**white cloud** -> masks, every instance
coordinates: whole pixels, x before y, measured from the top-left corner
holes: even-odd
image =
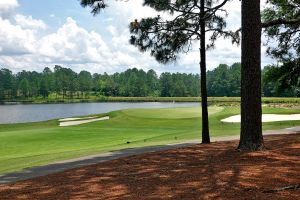
[[[128,41],[130,37],[130,34],[128,30],[128,25],[132,20],[147,17],[157,16],[159,14],[166,19],[171,17],[166,13],[159,13],[149,7],[142,6],[143,0],[133,0],[126,2],[115,1],[110,3],[110,7],[105,11],[108,16],[116,20],[115,24],[107,26],[107,30],[112,34],[112,45],[119,48],[123,52],[125,52],[131,56],[136,56],[136,61],[135,66],[140,66],[155,68],[159,71],[167,70],[172,71],[185,71],[198,73],[200,57],[199,56],[199,46],[197,41],[193,46],[193,50],[185,54],[181,54],[176,62],[165,65],[158,64],[154,59],[149,57],[149,52],[145,52],[144,54],[140,53],[137,48],[130,45]],[[232,63],[240,61],[240,47],[234,46],[232,45],[230,40],[225,40],[221,38],[216,43],[216,48],[207,52],[207,65],[208,69],[212,69],[222,63],[232,64]],[[226,9],[228,9],[228,28],[234,30],[239,28],[241,23],[240,14],[241,5],[240,2],[233,1],[226,4]]]
[[[7,17],[13,12],[15,8],[19,6],[18,1],[16,0],[1,0],[0,3],[0,17],[6,18]]]
[[[85,69],[94,72],[109,72],[111,73],[130,66],[135,65],[140,62],[135,55],[131,55],[130,52],[132,52],[134,47],[127,45],[128,42],[126,37],[122,37],[126,42],[119,43],[119,46],[108,45],[109,42],[103,40],[102,36],[98,33],[94,31],[89,31],[79,26],[75,20],[71,18],[67,18],[66,22],[55,32],[43,36],[39,36],[36,29],[38,26],[31,25],[31,29],[16,24],[14,24],[7,19],[4,20],[0,18],[0,65],[9,67],[15,70],[26,68],[28,70],[36,70],[41,71],[43,66],[51,66],[55,64],[59,64],[70,67],[78,71]],[[141,53],[142,57],[151,58]],[[111,30],[117,32],[113,27],[110,27]],[[131,51],[126,51],[126,48],[131,48]],[[136,53],[140,54],[137,50]]]
[[[152,17],[157,15],[158,13],[153,9],[147,6],[143,6],[143,4],[144,0],[131,0],[127,1],[112,1],[109,3],[110,5],[105,12],[112,18],[117,20],[123,22],[127,21],[126,26],[130,23],[127,22],[130,22],[135,19],[138,19],[144,17]]]
[[[114,20],[111,16],[110,18],[107,18],[103,19],[103,22],[110,22]]]
[[[83,28],[78,26],[75,20],[68,18],[65,24],[54,33],[48,35],[42,38],[39,43],[39,51],[40,55],[48,58],[52,61],[58,62],[75,63],[82,63],[80,64],[89,63],[100,63],[105,61],[110,54],[110,50],[102,38],[101,35],[93,31],[89,32]]]
[[[112,36],[114,36],[118,35],[118,32],[115,26],[111,25],[109,25],[106,29],[110,32]]]
[[[15,20],[16,24],[22,26],[20,27],[27,29],[25,28],[32,29],[46,29],[47,27],[45,23],[41,20],[33,19],[32,16],[26,16],[18,14],[15,16]]]
[[[35,44],[36,40],[35,36],[34,31],[26,29],[22,29],[22,27],[17,25],[12,24],[8,19],[4,19],[0,18],[0,45],[1,49],[0,54],[5,55],[10,55],[12,56],[25,54],[29,54],[35,51]]]
[[[124,70],[130,67],[135,67],[146,70],[153,69],[159,73],[166,71],[194,73],[199,73],[199,44],[195,43],[193,50],[187,54],[181,54],[176,62],[166,65],[159,64],[148,52],[142,53],[135,47],[129,44],[130,34],[128,28],[130,21],[144,17],[155,16],[159,14],[150,8],[142,6],[143,0],[131,0],[127,2],[121,1],[112,1],[109,8],[105,10],[103,15],[97,17],[106,17],[101,19],[106,25],[98,32],[84,28],[78,24],[74,18],[67,18],[64,24],[55,30],[52,29],[42,30],[48,27],[42,20],[27,16],[15,14],[13,18],[5,19],[0,17],[0,66],[7,66],[11,69],[18,71],[22,69],[41,71],[44,66],[50,67],[59,64],[71,68],[76,71],[85,70],[100,73],[106,72],[111,73]],[[240,47],[232,45],[230,40],[223,40],[221,37],[216,44],[216,48],[207,52],[207,65],[208,69],[212,69],[221,63],[230,64],[240,61]],[[228,20],[228,28],[235,30],[240,27],[240,2],[232,1],[226,7],[229,13]],[[7,8],[10,3],[10,9],[6,9],[11,13],[18,5],[17,0],[0,0],[0,12],[4,10],[4,1]],[[273,61],[265,57],[263,52],[263,66]],[[48,17],[59,17],[54,13],[50,13]],[[164,17],[170,17],[166,14],[160,14]]]

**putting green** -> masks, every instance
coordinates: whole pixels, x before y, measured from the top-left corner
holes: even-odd
[[[123,110],[122,113],[132,117],[146,118],[173,119],[190,118],[194,118],[201,117],[201,108],[200,106],[198,107],[178,108],[173,108],[153,109],[135,109]],[[211,115],[219,112],[223,110],[223,108],[221,107],[214,106],[208,108],[209,115]]]
[[[97,117],[109,116],[111,118],[106,121],[99,121],[81,125],[68,127],[59,127],[58,119],[44,122],[20,124],[0,125],[0,174],[10,172],[21,170],[28,167],[44,165],[52,162],[116,150],[139,147],[161,145],[181,142],[189,140],[201,140],[201,107],[194,108],[179,108],[157,109],[133,109],[120,111],[116,111],[106,114],[98,115]],[[239,114],[239,107],[209,107],[209,113],[210,133],[212,137],[238,135],[240,131],[240,123],[222,123],[221,120],[230,116]],[[295,126],[300,126],[300,121],[287,121],[283,122],[276,122],[264,123],[263,130],[271,130],[285,128]],[[263,108],[264,113],[273,114],[295,114],[300,113],[300,109]]]

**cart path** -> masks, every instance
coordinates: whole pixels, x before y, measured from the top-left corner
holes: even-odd
[[[67,160],[56,162],[55,163],[43,166],[28,168],[30,169],[24,169],[23,171],[0,175],[0,184],[12,183],[23,180],[31,179],[37,177],[43,176],[54,173],[90,165],[104,162],[120,158],[136,155],[152,152],[167,150],[199,144],[202,141],[198,140],[192,140],[179,143],[163,145],[148,147],[134,148],[126,149],[104,153],[88,156]],[[292,134],[300,133],[300,126],[295,127],[287,128],[285,129],[264,131],[264,135]],[[215,137],[211,138],[211,142],[238,140],[240,135],[236,135],[235,136]]]

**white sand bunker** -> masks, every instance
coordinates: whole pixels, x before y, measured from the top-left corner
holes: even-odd
[[[93,119],[97,118],[97,116],[92,116],[94,117],[89,117],[75,118],[69,118],[59,119],[59,122],[72,121],[78,120]]]
[[[291,114],[287,115],[279,114],[263,114],[262,117],[262,122],[270,122],[287,121],[293,121],[300,120],[300,114]],[[240,123],[241,121],[241,117],[240,115],[236,115],[234,116],[229,117],[225,119],[220,120],[223,122],[234,123]]]
[[[59,125],[61,127],[73,126],[83,124],[99,121],[109,120],[109,116],[105,116],[107,117],[97,118],[90,119],[86,118],[79,118],[80,119],[82,120],[75,120],[78,119],[78,118],[67,118],[70,119],[66,121],[66,120],[63,121],[59,120],[61,121]]]

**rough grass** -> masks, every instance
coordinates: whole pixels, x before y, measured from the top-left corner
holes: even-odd
[[[47,164],[56,161],[120,149],[164,144],[197,139],[201,140],[201,107],[194,108],[150,109],[132,109],[112,112],[108,114],[111,119],[107,121],[102,121],[70,127],[58,127],[58,120],[53,120],[44,122],[20,124],[0,125],[0,173],[5,173],[15,171],[34,166]],[[220,120],[239,113],[239,107],[222,107],[209,107],[210,128],[212,137],[234,135],[239,134],[240,123],[221,123]],[[279,122],[265,123],[263,129],[277,129],[300,125],[300,121],[288,121],[284,122]],[[300,113],[300,109],[268,108],[264,108],[264,113],[291,114]]]

